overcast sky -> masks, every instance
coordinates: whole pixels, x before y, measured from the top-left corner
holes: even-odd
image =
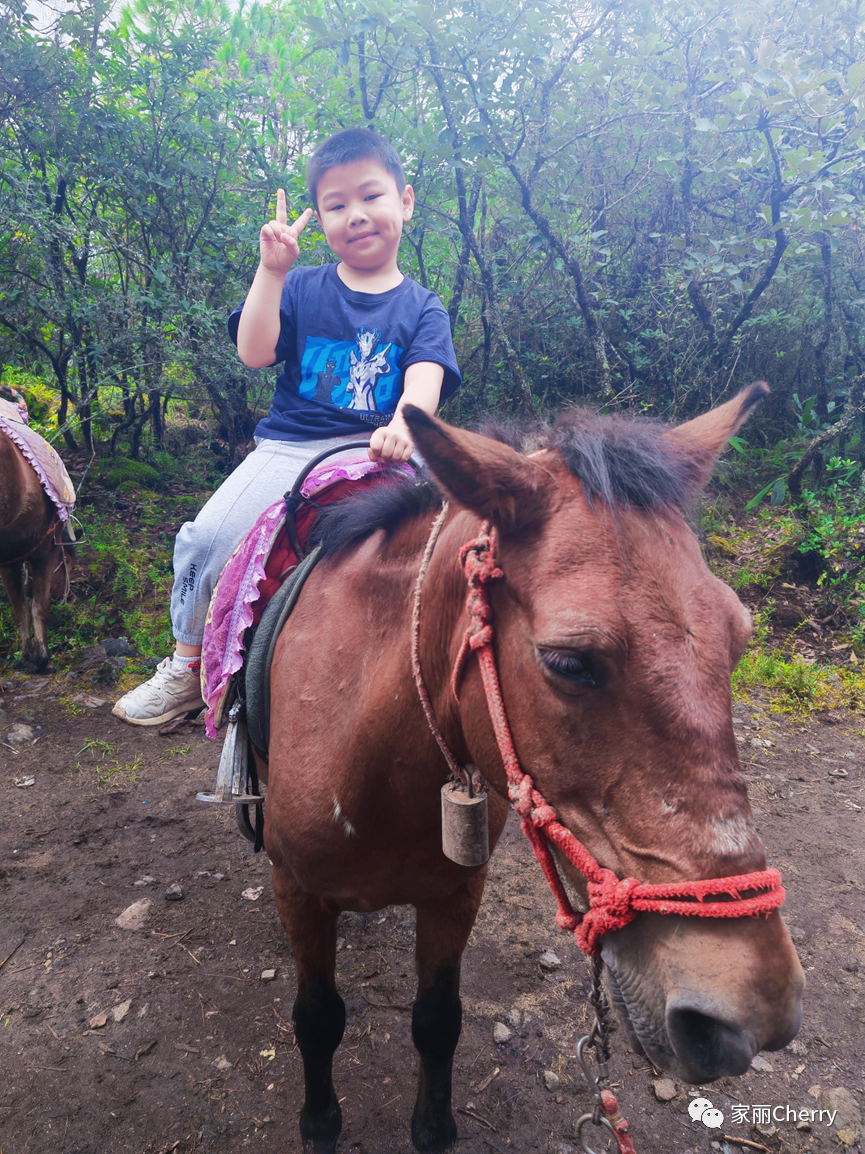
[[[55,0],[28,0],[27,8],[36,18],[38,30],[45,30],[54,22],[59,14],[74,9],[75,5],[72,1]],[[119,0],[114,0],[114,3],[109,4],[109,11],[113,8],[119,8]]]

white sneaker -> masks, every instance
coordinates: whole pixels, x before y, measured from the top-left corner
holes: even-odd
[[[201,709],[204,705],[201,690],[198,663],[193,669],[175,670],[172,657],[167,657],[158,666],[152,678],[125,694],[114,706],[112,714],[133,725],[148,726],[162,724],[182,714]]]

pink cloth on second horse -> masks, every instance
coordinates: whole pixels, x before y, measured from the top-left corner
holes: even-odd
[[[220,707],[231,679],[243,664],[244,634],[253,622],[255,604],[259,598],[259,587],[265,576],[265,567],[272,548],[285,524],[285,501],[281,498],[261,514],[246,537],[235,550],[221,573],[208,610],[203,643],[201,672],[202,694],[207,705],[205,724],[207,736],[216,738]],[[312,497],[340,480],[355,481],[369,474],[395,468],[410,471],[408,466],[395,466],[390,462],[371,461],[364,450],[363,455],[346,453],[336,460],[325,461],[306,478],[301,490],[304,497]]]
[[[25,423],[17,406],[0,398],[0,428],[18,448],[36,473],[43,488],[57,510],[59,519],[65,523],[74,510],[76,498],[74,487],[63,462],[51,445],[39,434]]]

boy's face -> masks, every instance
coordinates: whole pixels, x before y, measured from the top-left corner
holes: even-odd
[[[414,193],[408,184],[400,195],[394,177],[375,159],[363,159],[329,169],[320,180],[317,188],[318,210],[317,215],[332,251],[350,268],[371,276],[395,268],[403,224],[411,218],[414,205]]]

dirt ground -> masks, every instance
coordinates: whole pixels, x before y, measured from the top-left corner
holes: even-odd
[[[212,790],[219,748],[188,722],[169,735],[124,727],[77,682],[58,677],[8,679],[0,696],[0,740],[22,742],[0,753],[0,1154],[175,1154],[297,1151],[301,1070],[289,1020],[294,991],[291,958],[270,897],[269,864],[236,833],[233,811],[195,802],[195,792]],[[728,1154],[751,1150],[829,1152],[842,1141],[858,1150],[865,1047],[865,823],[863,718],[828,715],[794,723],[754,703],[737,705],[735,717],[754,806],[771,862],[782,870],[789,893],[785,912],[809,979],[804,1023],[798,1039],[740,1080],[725,1080],[702,1091],[725,1115],[724,1140],[688,1115],[689,1087],[658,1085],[651,1069],[615,1036],[613,1065],[618,1091],[639,1154],[689,1154],[716,1149]],[[460,1151],[574,1151],[574,1122],[590,1103],[573,1056],[584,1023],[588,968],[573,942],[554,928],[552,899],[516,825],[511,823],[492,863],[487,893],[464,963],[464,1029],[454,1068]],[[345,1121],[340,1150],[360,1154],[412,1151],[408,1133],[417,1062],[410,1038],[413,939],[411,910],[393,907],[380,914],[344,916],[338,976],[350,1017],[334,1073]],[[830,1101],[845,1106],[832,1128],[817,1119],[806,1130],[785,1119],[762,1129],[734,1117],[733,1104],[819,1109]],[[122,929],[114,921],[131,903],[151,900],[142,929]],[[496,1045],[492,1035],[497,1021],[513,1030],[509,1041]],[[539,957],[552,948],[562,966],[544,971]],[[590,1131],[597,1154],[610,1148],[601,1131]]]

